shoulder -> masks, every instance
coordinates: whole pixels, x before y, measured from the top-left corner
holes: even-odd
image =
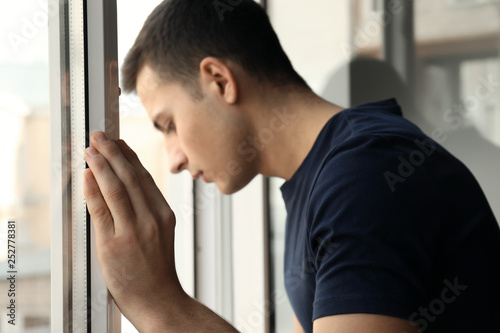
[[[308,222],[309,235],[312,239],[320,237],[319,235],[346,232],[352,235],[369,234],[388,241],[386,230],[391,230],[390,234],[410,237],[410,230],[421,232],[427,227],[429,232],[435,231],[436,222],[440,217],[440,198],[435,185],[425,168],[411,162],[412,151],[418,149],[418,145],[412,137],[370,135],[352,138],[330,152],[325,158],[312,184],[306,210],[306,218]]]
[[[321,203],[321,198],[332,196],[354,200],[359,200],[367,196],[372,197],[380,195],[387,196],[393,193],[393,186],[386,175],[390,172],[397,173],[402,159],[411,154],[412,149],[416,149],[417,145],[411,139],[406,137],[375,135],[362,135],[353,137],[332,148],[324,157],[313,180],[309,197],[309,204]]]
[[[331,148],[325,155],[314,178],[311,190],[311,196],[315,194],[319,195],[341,189],[348,195],[353,192],[358,192],[363,189],[377,190],[388,194],[394,193],[400,182],[407,185],[426,176],[426,174],[438,165],[428,162],[437,159],[441,165],[448,164],[457,164],[458,160],[456,160],[437,143],[422,133],[382,133],[354,135]],[[406,186],[407,190],[412,186]]]

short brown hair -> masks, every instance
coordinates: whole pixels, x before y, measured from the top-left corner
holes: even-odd
[[[252,0],[225,1],[221,0],[165,0],[155,8],[144,24],[122,67],[122,89],[127,92],[135,92],[138,73],[146,63],[155,71],[162,81],[173,81],[192,87],[199,74],[199,65],[202,59],[209,56],[233,61],[242,67],[246,72],[260,80],[265,80],[278,86],[308,86],[301,76],[296,72],[284,51],[264,9]]]

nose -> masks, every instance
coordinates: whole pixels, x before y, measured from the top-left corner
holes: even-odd
[[[177,139],[178,138],[167,138],[165,135],[164,140],[168,157],[169,168],[171,173],[175,174],[179,173],[187,168],[188,164],[188,159]]]
[[[180,150],[176,150],[170,154],[169,155],[170,172],[174,174],[180,173],[182,171],[187,168],[187,158],[185,154],[181,151]]]

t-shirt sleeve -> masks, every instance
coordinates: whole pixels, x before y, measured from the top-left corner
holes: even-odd
[[[409,319],[412,313],[418,310],[427,298],[426,292],[433,270],[433,255],[437,250],[437,237],[439,233],[439,199],[426,174],[425,162],[411,170],[402,168],[402,175],[397,172],[402,160],[409,158],[406,152],[392,146],[382,138],[364,138],[338,149],[324,162],[313,186],[306,215],[309,225],[309,250],[314,262],[316,285],[313,308],[313,319],[336,314],[361,313],[379,314]],[[395,183],[388,172],[398,176],[400,181]]]

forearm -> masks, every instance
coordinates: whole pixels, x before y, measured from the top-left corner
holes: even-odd
[[[145,320],[138,320],[136,328],[142,333],[173,332],[237,332],[237,330],[226,321],[200,302],[185,294],[182,298],[176,300],[170,304],[167,300],[164,305],[160,305],[160,311],[156,314],[143,317],[149,319]]]

